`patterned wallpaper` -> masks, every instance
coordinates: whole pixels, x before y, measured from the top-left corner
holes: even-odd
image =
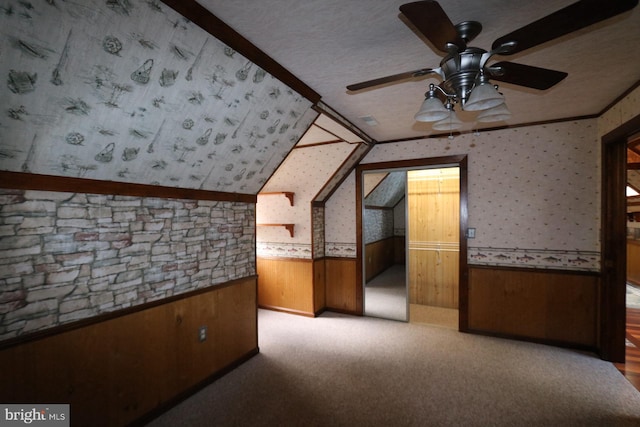
[[[368,206],[391,208],[395,206],[405,195],[406,180],[406,171],[388,173],[384,179],[366,196],[364,203],[365,207],[363,221],[363,233],[365,244],[375,242],[390,237],[394,235],[395,226],[394,219],[394,211],[390,209],[367,209]],[[363,187],[367,185],[367,178],[369,174],[364,174],[364,182]],[[375,181],[378,181],[378,174],[373,172],[372,177]]]
[[[369,209],[365,209],[363,219],[363,229],[364,243],[367,244],[385,239],[394,235],[394,219],[393,210]]]
[[[469,241],[469,262],[474,264],[515,265],[590,270],[599,270],[600,186],[600,154],[595,120],[583,120],[553,124],[461,135],[454,138],[430,139],[376,145],[363,162],[368,163],[464,154],[468,155],[469,207],[469,227],[476,227],[476,238]],[[327,217],[338,216],[352,222],[341,226],[340,236],[343,243],[355,242],[355,194],[350,201],[346,192],[336,192],[336,199],[327,205]],[[333,241],[333,232],[327,228],[327,242]],[[354,185],[355,178],[342,185]]]
[[[258,224],[289,223],[295,224],[295,234],[293,239],[283,227],[259,227],[257,231],[257,255],[266,256],[304,258],[312,258],[311,202],[322,187],[332,176],[334,172],[353,151],[355,146],[345,143],[338,144],[318,145],[294,149],[266,184],[262,192],[290,191],[295,193],[294,207],[283,197],[259,195],[256,214]]]
[[[355,201],[355,171],[352,171],[325,204],[325,209],[326,227],[325,231],[326,247],[326,255],[332,257],[356,258]]]
[[[254,194],[258,191],[317,115],[311,108],[311,103],[238,53],[160,2],[145,0],[86,0],[81,2],[59,1],[4,1],[0,15],[0,63],[2,111],[0,117],[0,169],[7,170],[125,182]]]
[[[390,208],[394,207],[405,195],[406,179],[406,172],[392,172],[387,175],[365,198],[365,206],[387,207]],[[367,172],[364,177],[364,181],[366,182],[369,175]]]
[[[315,198],[316,201],[326,202],[333,192],[357,164],[370,150],[372,146],[361,143],[356,146],[351,154],[339,168],[335,172],[318,193]]]
[[[407,212],[406,207],[404,201],[402,201],[396,205],[394,209],[394,236],[405,236],[406,232],[406,220]]]

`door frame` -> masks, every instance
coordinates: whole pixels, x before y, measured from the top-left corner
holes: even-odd
[[[599,307],[600,314],[599,337],[601,358],[607,361],[625,363],[626,309],[626,180],[626,159],[628,138],[640,131],[640,114],[621,126],[603,136],[601,141],[602,159],[601,227],[602,231],[601,278],[601,285]]]
[[[362,200],[365,200],[367,195],[364,192],[365,173],[386,173],[387,175],[393,173],[404,173],[404,191],[402,199],[396,204],[403,203],[406,205],[407,201],[407,174],[408,170],[396,168],[392,169],[378,169],[362,170],[360,176],[363,180],[363,184],[360,188]],[[365,264],[367,263],[364,261],[367,257],[366,248],[367,244],[363,236],[361,244],[362,256],[363,261],[361,270],[362,272],[363,305],[362,315],[367,315],[366,288],[366,284],[368,283]],[[409,288],[407,279],[408,275],[408,270],[406,262],[405,264],[405,319],[389,319],[392,320],[397,320],[405,322],[409,322]],[[362,219],[365,216],[366,206],[362,203],[360,213]],[[362,224],[362,236],[366,234],[365,224]],[[388,177],[386,176],[376,185],[378,185]],[[405,223],[406,221],[406,217],[409,212],[405,212]],[[405,238],[405,246],[408,244]]]
[[[363,229],[362,218],[363,202],[362,198],[363,172],[375,170],[390,170],[397,169],[401,170],[420,169],[440,167],[458,167],[460,172],[460,211],[459,240],[460,244],[459,263],[459,330],[463,332],[468,331],[468,294],[467,240],[466,236],[468,223],[468,192],[467,169],[467,155],[462,155],[439,157],[361,164],[356,167],[356,263],[356,314],[364,315],[364,301],[363,270],[364,266],[363,245]]]

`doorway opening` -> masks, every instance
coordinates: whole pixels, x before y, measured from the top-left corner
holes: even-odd
[[[408,293],[405,257],[405,241],[407,172],[403,170],[393,170],[391,171],[370,171],[363,173],[363,204],[362,219],[364,264],[363,269],[364,285],[364,314],[371,317],[377,317],[391,320],[408,321]]]
[[[640,130],[640,115],[605,135],[602,140],[602,279],[600,302],[600,356],[605,360],[620,363],[625,363],[626,320],[627,262],[627,203],[625,191],[628,182],[627,169],[627,157],[628,143]]]
[[[466,332],[468,326],[467,221],[467,156],[449,156],[445,157],[358,165],[356,173],[356,193],[358,241],[357,250],[358,269],[356,279],[358,283],[356,299],[359,311],[363,315],[447,326]],[[375,188],[389,188],[394,181],[397,195],[392,204],[381,207]],[[370,230],[371,218],[387,217],[373,227],[393,229],[392,239],[386,238],[384,232],[375,233]],[[378,300],[395,301],[395,315],[386,315]],[[395,296],[385,297],[384,292],[376,292],[377,282],[387,280],[387,295],[392,293],[391,288],[395,289]],[[403,183],[402,196],[398,196],[399,181]],[[388,261],[380,263],[380,256]],[[392,287],[389,281],[395,281]]]
[[[627,168],[626,195],[627,202],[626,207],[627,220],[626,281],[626,320],[625,363],[617,366],[625,376],[636,388],[640,390],[640,132],[628,138],[626,164]]]
[[[449,167],[411,170],[407,172],[408,240],[407,238],[410,317],[411,322],[429,324],[458,329],[459,273],[459,257],[460,175],[458,166]]]

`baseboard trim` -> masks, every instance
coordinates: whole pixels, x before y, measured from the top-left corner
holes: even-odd
[[[298,315],[306,317],[316,317],[315,313],[292,309],[283,307],[260,304],[259,303],[258,307],[264,309],[274,311],[282,312],[290,314]]]
[[[364,315],[355,311],[350,310],[346,310],[337,308],[328,307],[324,310],[326,311],[335,312],[337,313],[351,315],[361,317]]]
[[[0,341],[0,350],[3,350],[37,340],[57,335],[77,329],[89,326],[142,311],[155,307],[209,292],[215,291],[223,288],[237,285],[247,280],[253,279],[257,282],[257,275],[252,275],[242,278],[229,280],[229,281],[190,291],[149,302],[118,310],[103,313],[90,317],[68,323],[37,331]]]
[[[258,354],[259,354],[259,347],[256,347],[240,357],[230,364],[211,375],[193,386],[180,393],[173,398],[167,401],[158,407],[128,425],[130,427],[136,427],[146,425],[154,419],[160,416],[206,387],[221,378]]]
[[[522,336],[518,335],[501,333],[489,331],[479,330],[469,328],[464,330],[460,329],[459,332],[504,339],[527,342],[564,348],[583,351],[591,352],[595,354],[599,354],[599,351],[596,347],[563,341],[545,339]]]

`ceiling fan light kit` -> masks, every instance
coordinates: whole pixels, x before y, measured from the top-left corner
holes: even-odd
[[[464,123],[458,118],[456,114],[452,111],[450,118],[447,118],[440,121],[436,122],[432,126],[434,130],[443,131],[448,131],[457,130],[461,128]]]
[[[481,76],[479,80],[479,84],[474,87],[467,100],[463,104],[463,109],[466,111],[480,111],[489,109],[505,103],[505,98],[498,90],[497,86],[492,85],[487,79]]]
[[[466,45],[482,31],[482,25],[475,21],[464,21],[454,26],[437,1],[425,0],[400,5],[400,10],[416,28],[439,50],[447,53],[437,68],[426,68],[375,79],[347,86],[348,90],[355,91],[430,74],[437,74],[443,81],[437,86],[431,83],[421,107],[413,119],[422,122],[434,122],[433,130],[454,130],[463,126],[455,114],[453,104],[459,104],[464,111],[480,111],[476,118],[478,122],[506,121],[512,116],[506,106],[504,97],[489,79],[540,90],[546,90],[556,85],[566,77],[568,73],[527,65],[503,61],[488,66],[488,61],[495,55],[512,55],[625,12],[637,6],[639,0],[581,0],[495,40],[490,51]]]
[[[414,119],[421,122],[435,122],[449,117],[450,113],[449,111],[438,98],[435,92],[435,85],[431,84],[429,92],[425,93],[425,98],[418,112],[415,114]]]
[[[498,91],[498,87],[493,85],[485,78],[479,78],[478,83],[468,94],[468,100],[463,98],[461,102],[463,110],[468,111],[481,111],[476,120],[481,122],[504,121],[512,116],[506,106],[504,96]],[[462,123],[456,115],[456,123],[454,128],[450,123],[448,127],[440,122],[444,122],[453,115],[455,115],[454,105],[459,99],[456,94],[450,94],[446,92],[440,87],[436,86],[432,83],[418,112],[415,114],[414,119],[421,122],[439,122],[433,125],[433,130],[454,130],[462,127]],[[445,100],[441,101],[437,95],[436,90],[439,90]]]
[[[451,131],[459,129],[463,126],[463,122],[460,120],[455,112],[453,103],[448,101],[447,102],[445,107],[448,112],[447,117],[439,121],[435,122],[432,126],[434,130],[445,131]]]
[[[479,113],[476,119],[479,122],[488,122],[505,121],[511,117],[511,113],[507,107],[504,103],[497,106],[483,111]]]

